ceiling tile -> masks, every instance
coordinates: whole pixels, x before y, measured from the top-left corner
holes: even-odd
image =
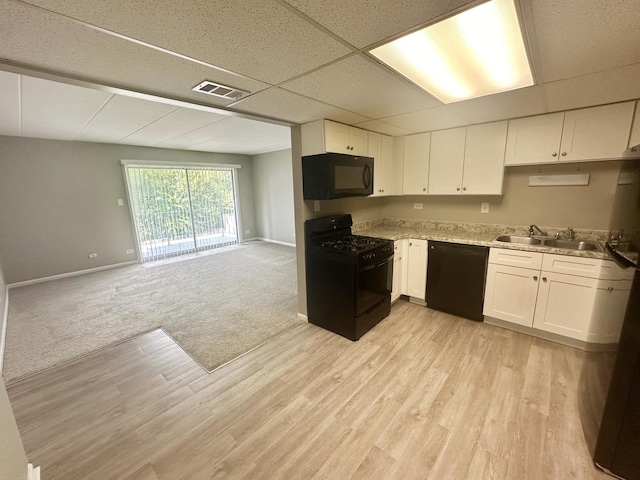
[[[267,144],[273,141],[280,142],[284,137],[290,145],[290,129],[287,127],[230,116],[216,122],[168,139],[156,144],[157,147],[167,148],[188,149],[211,151],[207,145],[208,141],[211,146],[215,140],[219,146],[231,138],[238,142],[248,141],[258,138],[267,139]]]
[[[12,73],[0,71],[0,135],[13,136],[20,136],[21,132],[20,123],[20,76]]]
[[[386,117],[433,107],[441,104],[435,98],[376,64],[358,55],[355,55],[280,86],[285,89],[334,105],[338,105],[349,110],[371,118]]]
[[[267,116],[284,121],[300,124],[323,118],[349,124],[365,121],[367,117],[345,110],[278,88],[273,87],[239,101],[231,106],[235,110],[258,115]]]
[[[271,0],[244,0],[240,2],[190,1],[164,1],[159,9],[145,0],[132,0],[117,3],[94,0],[29,0],[30,3],[115,32],[269,83],[277,83],[334,60],[351,52],[344,45],[310,24],[288,9]]]
[[[471,0],[443,0],[421,1],[393,0],[352,0],[348,1],[332,0],[328,1],[308,0],[284,0],[291,5],[356,47],[363,48],[438,18],[457,8],[478,2]]]
[[[463,117],[474,123],[482,123],[534,115],[547,112],[545,101],[543,88],[540,86],[534,86],[515,90],[446,105],[448,110]]]
[[[640,63],[590,75],[548,83],[544,85],[545,98],[550,111],[556,111],[579,108],[640,98]]]
[[[381,119],[384,122],[409,130],[416,132],[425,132],[462,126],[472,124],[469,120],[455,113],[448,109],[447,105],[420,111]]]
[[[250,154],[262,153],[290,148],[291,144],[290,128],[282,126],[235,117],[229,117],[211,126],[209,130],[210,140],[192,145],[188,149],[192,150],[213,151]]]
[[[614,2],[599,0],[564,0],[560,2],[551,0],[540,0],[531,2],[543,82],[548,82],[583,75],[640,62],[640,31],[638,27],[639,11],[640,7],[637,0],[618,0]]]
[[[178,108],[171,105],[119,95],[114,95],[107,103],[76,136],[74,140],[96,142],[115,143]],[[83,87],[74,87],[78,90]]]
[[[70,20],[19,3],[0,1],[0,30],[2,37],[0,44],[0,57],[67,76],[79,78],[95,83],[213,106],[226,106],[232,101],[192,91],[192,87],[207,79],[254,93],[269,86],[264,83],[221,71],[185,60],[90,29]],[[25,32],[38,32],[27,36]]]
[[[226,116],[213,113],[185,108],[179,108],[164,116],[158,119],[152,123],[124,138],[119,142],[131,145],[148,145],[152,146],[161,142],[227,118]]]
[[[83,128],[105,104],[110,98],[112,94],[106,92],[78,87],[70,85],[38,79],[21,75],[21,103],[22,135],[26,137],[47,138],[66,140],[73,140]]]
[[[369,121],[361,122],[354,125],[356,126],[368,130],[391,136],[401,136],[417,132],[410,130],[393,125],[385,123],[381,121],[377,120],[370,120]]]

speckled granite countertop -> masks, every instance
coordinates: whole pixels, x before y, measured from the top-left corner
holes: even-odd
[[[528,236],[528,226],[523,226],[446,222],[411,220],[385,218],[378,220],[356,224],[352,228],[354,234],[396,240],[407,238],[421,239],[500,248],[602,259],[610,259],[604,251],[589,251],[517,244],[513,243],[498,242],[494,239],[499,235],[506,234],[524,236]],[[577,240],[596,240],[602,247],[607,236],[607,231],[577,229],[574,234]],[[551,227],[540,227],[551,235],[567,230]]]

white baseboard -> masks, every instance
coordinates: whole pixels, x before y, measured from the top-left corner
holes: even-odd
[[[303,320],[308,322],[308,318],[307,315],[300,313],[297,314],[298,318],[299,318]]]
[[[269,239],[261,237],[253,237],[248,239],[244,239],[244,242],[253,241],[262,241],[270,243],[278,244],[286,246],[294,247],[297,245],[294,243],[284,242],[271,239]]]
[[[30,462],[28,465],[28,473],[27,480],[40,480],[40,467],[34,467]]]
[[[2,323],[0,326],[0,377],[3,372],[3,364],[5,348],[8,319],[8,315],[9,297],[8,287],[5,287],[5,297],[4,310],[2,314]]]
[[[127,266],[140,263],[137,261],[131,261],[83,270],[46,277],[19,282],[14,283],[7,285],[8,289],[19,287],[40,283],[71,277],[92,273]]]

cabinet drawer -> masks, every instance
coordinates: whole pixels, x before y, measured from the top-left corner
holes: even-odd
[[[543,255],[542,253],[498,248],[490,248],[489,263],[502,265],[519,267],[540,270],[542,265]]]
[[[552,254],[545,254],[543,259],[542,270],[550,272],[560,273],[573,275],[592,278],[611,278],[613,265],[601,259],[586,258]]]

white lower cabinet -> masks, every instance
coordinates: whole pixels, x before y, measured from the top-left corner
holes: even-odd
[[[532,326],[538,290],[539,271],[524,268],[493,264],[488,264],[483,313],[485,315],[528,327]]]
[[[607,260],[491,248],[485,290],[484,316],[590,343],[615,343],[619,337],[631,286],[630,273],[620,269]],[[512,266],[516,264],[529,267]]]
[[[597,342],[597,332],[594,325],[593,318],[594,309],[599,279],[591,278],[541,271],[533,328],[588,342]]]
[[[392,282],[391,302],[396,301],[403,293],[406,289],[405,260],[405,252],[407,244],[407,240],[395,240],[394,243],[393,277]]]
[[[632,280],[614,280],[610,282],[601,284],[598,290],[598,296],[596,300],[596,308],[598,312],[598,316],[601,320],[599,334],[602,343],[617,343],[620,337],[622,326],[626,312],[626,307],[629,300]]]
[[[406,287],[405,294],[418,299],[425,300],[426,296],[427,268],[427,240],[409,239],[405,256],[406,258]]]

